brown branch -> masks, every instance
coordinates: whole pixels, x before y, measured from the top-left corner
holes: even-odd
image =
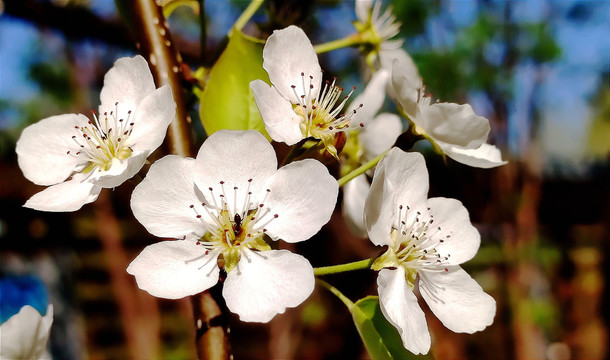
[[[166,139],[170,153],[185,156],[193,156],[192,138],[190,122],[185,105],[185,95],[183,89],[182,60],[174,45],[161,8],[152,0],[125,1],[129,8],[129,12],[137,42],[136,46],[148,61],[158,86],[170,85],[176,106],[176,117],[170,125]]]
[[[170,126],[166,140],[170,153],[185,156],[190,156],[194,155],[190,122],[185,105],[183,88],[182,59],[176,50],[160,6],[156,4],[154,0],[132,0],[121,3],[127,5],[128,14],[138,41],[137,46],[150,63],[158,86],[169,84],[172,88],[173,95],[177,106],[176,111],[176,117]],[[193,306],[195,340],[199,359],[214,360],[221,360],[230,359],[230,349],[227,331],[225,310],[215,300],[209,290],[191,297],[191,302]]]

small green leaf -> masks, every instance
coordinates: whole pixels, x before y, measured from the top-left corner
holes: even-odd
[[[396,328],[385,319],[379,305],[379,301],[377,296],[369,296],[357,301],[354,306],[348,307],[352,315],[354,322],[359,333],[371,358],[375,360],[389,359],[398,360],[425,359],[431,358],[428,356],[417,356],[411,353],[403,347],[401,338]]]
[[[199,2],[196,0],[166,0],[162,5],[164,17],[167,19],[178,7],[185,6],[190,7],[194,12],[199,13]]]
[[[205,130],[208,135],[222,129],[242,130],[253,129],[259,130],[269,139],[249,85],[252,80],[261,79],[269,83],[267,72],[262,68],[262,44],[251,40],[239,31],[234,30],[230,36],[228,45],[210,71],[209,78],[200,98],[200,117]]]

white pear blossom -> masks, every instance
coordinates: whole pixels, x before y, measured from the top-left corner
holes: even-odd
[[[388,6],[383,12],[381,6],[383,1],[379,0],[357,0],[355,3],[355,11],[358,19],[353,24],[366,43],[360,49],[366,56],[365,60],[371,69],[378,70],[384,70],[391,73],[394,60],[398,59],[403,66],[403,71],[410,73],[413,78],[419,78],[419,74],[416,66],[414,62],[407,52],[403,48],[404,39],[392,39],[399,34],[401,24],[392,13],[392,7]],[[386,92],[391,98],[395,98],[394,90],[391,81],[387,81]]]
[[[371,160],[391,148],[402,131],[402,124],[400,119],[397,115],[389,113],[378,113],[383,105],[385,98],[384,88],[389,80],[389,72],[381,69],[371,79],[363,92],[356,97],[348,109],[348,112],[352,110],[366,99],[366,103],[354,117],[354,121],[361,121],[368,124],[358,131],[349,132],[348,143],[355,142],[355,154],[349,154],[354,159],[352,167],[359,166]],[[343,188],[343,212],[348,226],[353,233],[361,237],[366,237],[366,231],[363,220],[364,204],[370,185],[366,174],[362,174],[345,184]]]
[[[53,320],[53,305],[48,305],[45,316],[43,316],[33,307],[29,305],[22,306],[19,312],[0,325],[0,359],[40,359],[45,354],[46,346],[50,334],[50,330]]]
[[[377,0],[356,0],[354,4],[357,20],[353,22],[356,29],[364,38],[368,45],[363,48],[369,55],[369,60],[379,69],[379,65],[386,70],[391,71],[392,60],[397,56],[401,56],[400,52],[405,53],[402,47],[404,42],[403,39],[392,39],[400,33],[401,24],[392,13],[392,7],[388,6],[383,12],[381,6],[383,1]],[[375,64],[378,60],[379,63]]]
[[[341,98],[343,89],[336,84],[336,79],[322,83],[322,72],[314,49],[306,34],[299,27],[290,26],[281,30],[277,30],[268,38],[263,50],[263,67],[269,75],[271,86],[261,80],[255,80],[249,84],[268,133],[273,140],[292,145],[303,139],[311,137],[321,140],[330,154],[337,157],[337,150],[335,146],[335,137],[337,133],[345,131],[351,127],[358,127],[351,122],[356,109],[345,114],[341,112],[352,92]]]
[[[394,90],[395,100],[412,123],[414,133],[426,137],[434,145],[445,154],[456,161],[470,166],[482,168],[490,168],[503,165],[508,162],[502,160],[500,151],[494,146],[486,143],[490,129],[489,120],[476,114],[469,104],[462,104],[433,102],[430,96],[426,95],[422,79],[413,71],[410,62],[403,59],[393,59],[392,78],[392,83]]]
[[[19,165],[26,178],[37,184],[49,187],[31,197],[26,203],[26,207],[44,211],[74,211],[95,200],[103,188],[113,188],[135,175],[142,167],[150,153],[161,145],[168,127],[175,115],[175,105],[170,87],[166,85],[157,89],[147,63],[142,56],[118,59],[105,76],[104,83],[100,96],[101,102],[98,114],[92,113],[92,120],[81,114],[67,114],[49,117],[25,128],[16,146]]]
[[[178,240],[160,242],[146,247],[126,270],[135,277],[139,287],[158,297],[174,299],[196,294],[218,283],[221,268],[227,273],[222,292],[229,310],[238,314],[243,321],[266,322],[289,307],[298,306],[310,295],[314,287],[313,268],[305,258],[286,250],[272,250],[264,239],[279,240],[294,243],[309,239],[330,219],[338,194],[338,184],[321,163],[311,159],[293,162],[278,169],[275,152],[267,140],[257,131],[235,131],[221,130],[210,136],[201,147],[196,159],[166,156],[152,165],[146,178],[134,190],[130,204],[136,218],[154,235]]]
[[[468,212],[458,200],[445,198],[427,198],[428,186],[428,175],[423,156],[418,153],[407,153],[395,148],[378,164],[365,206],[365,221],[369,237],[375,245],[388,247],[387,251],[375,261],[372,268],[379,271],[377,283],[381,310],[388,321],[397,328],[406,349],[416,354],[429,352],[430,338],[424,314],[418,304],[414,291],[416,287],[436,317],[449,329],[455,332],[472,333],[483,329],[492,323],[496,309],[495,302],[459,265],[475,256],[480,244],[480,235],[470,222]]]

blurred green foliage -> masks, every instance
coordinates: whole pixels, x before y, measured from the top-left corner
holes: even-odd
[[[35,62],[30,66],[28,75],[40,88],[41,93],[49,95],[57,102],[61,105],[65,105],[69,104],[72,98],[72,85],[70,82],[70,70],[66,62]]]

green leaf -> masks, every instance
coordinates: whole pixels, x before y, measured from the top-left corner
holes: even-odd
[[[391,359],[396,360],[425,359],[431,358],[428,356],[417,356],[411,353],[403,347],[401,338],[396,328],[385,319],[379,305],[379,301],[377,296],[369,296],[359,300],[352,306],[348,306],[357,329],[371,358],[377,360]]]
[[[200,117],[205,130],[208,135],[222,129],[242,130],[253,129],[259,130],[270,140],[249,86],[250,82],[256,79],[261,79],[269,83],[268,75],[262,67],[262,52],[263,44],[246,37],[242,32],[234,30],[230,36],[228,45],[210,71],[209,78],[200,98]]]
[[[195,13],[199,12],[199,2],[196,0],[166,0],[162,5],[164,17],[167,19],[178,7],[185,6],[190,7]]]

